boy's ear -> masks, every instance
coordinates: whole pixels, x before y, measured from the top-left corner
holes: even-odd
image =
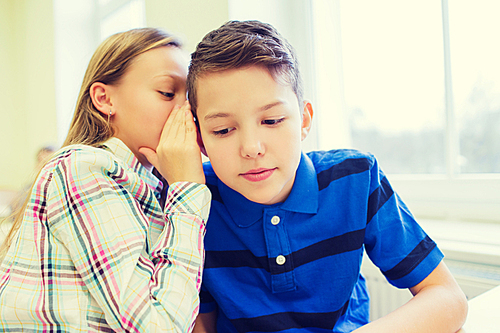
[[[112,105],[110,97],[110,87],[103,83],[99,82],[95,82],[90,86],[89,92],[92,102],[95,108],[102,113],[107,116],[110,112],[112,108]]]
[[[312,104],[308,101],[304,101],[303,103],[304,105],[302,113],[301,137],[301,140],[304,140],[307,136],[310,130],[312,125],[313,111]]]
[[[201,152],[207,157],[208,157],[201,135],[199,127],[197,125],[197,142],[199,146]]]

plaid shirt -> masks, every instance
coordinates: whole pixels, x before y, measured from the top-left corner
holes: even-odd
[[[33,187],[20,229],[0,267],[0,331],[17,332],[57,331],[62,332],[157,332],[186,332],[191,330],[198,311],[198,298],[204,255],[203,240],[211,196],[206,186],[188,182],[174,183],[169,187],[164,211],[159,203],[162,183],[140,164],[128,148],[119,139],[113,138],[104,144],[103,149],[80,145],[65,147],[42,169]]]

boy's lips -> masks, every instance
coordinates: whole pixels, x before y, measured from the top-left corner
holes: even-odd
[[[243,177],[243,178],[249,181],[256,182],[264,180],[268,178],[273,174],[276,169],[276,168],[269,169],[263,168],[259,168],[257,169],[253,169],[239,175]]]

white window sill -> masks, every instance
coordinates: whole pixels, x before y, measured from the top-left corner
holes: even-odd
[[[442,220],[423,219],[418,222],[433,240],[434,240],[445,255],[444,261],[467,296],[470,299],[500,284],[500,223],[491,222]]]
[[[450,220],[428,219],[417,219],[419,223],[426,232],[438,245],[443,252],[452,259],[458,259],[471,262],[477,262],[488,265],[500,266],[500,224],[493,222],[460,221]]]

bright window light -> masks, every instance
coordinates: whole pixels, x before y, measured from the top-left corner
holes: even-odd
[[[454,107],[456,114],[459,137],[459,156],[460,172],[465,173],[500,173],[500,50],[496,41],[500,30],[500,21],[498,17],[500,10],[500,3],[496,1],[464,1],[454,0],[449,2],[450,30],[451,68],[454,97]]]
[[[102,40],[115,33],[135,28],[143,27],[145,24],[145,15],[144,0],[131,0],[102,18],[100,28],[101,41]]]

